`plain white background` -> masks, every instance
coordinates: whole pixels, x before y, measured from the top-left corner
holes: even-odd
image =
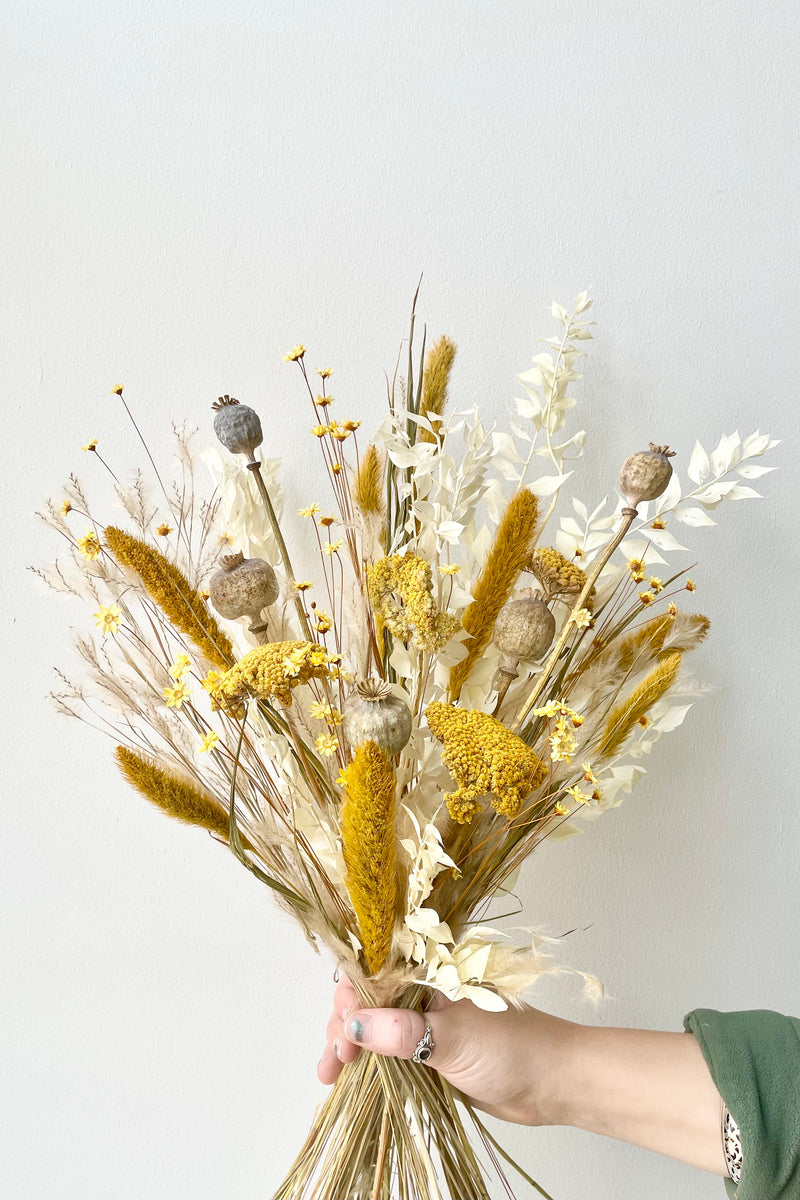
[[[324,494],[298,381],[281,354],[303,340],[313,365],[332,365],[335,396],[370,429],[382,416],[383,372],[392,370],[420,271],[425,274],[419,309],[431,337],[445,331],[459,342],[453,401],[501,419],[541,335],[553,333],[548,306],[589,288],[599,324],[578,394],[588,453],[573,490],[588,504],[613,488],[620,460],[652,439],[674,445],[683,471],[694,441],[762,429],[781,439],[761,499],[720,507],[718,528],[688,531],[698,607],[712,618],[712,632],[692,667],[714,690],[655,751],[643,784],[583,837],[543,847],[520,887],[529,922],[563,934],[562,959],[602,976],[611,998],[594,1014],[569,978],[541,988],[530,1000],[574,1019],[675,1030],[691,1007],[798,1009],[797,659],[798,100],[796,11],[789,2],[438,3],[42,3],[7,13],[4,45],[3,389],[5,565],[2,581],[5,682],[3,821],[0,1195],[9,1200],[256,1200],[271,1195],[302,1141],[324,1090],[314,1076],[332,991],[333,962],[317,958],[260,886],[206,836],[166,822],[117,779],[107,740],[55,714],[45,702],[56,664],[75,670],[68,629],[92,627],[91,613],[40,588],[24,566],[53,559],[57,540],[31,514],[74,468],[92,489],[97,469],[79,447],[93,436],[123,473],[142,455],[109,388],[120,382],[165,465],[171,420],[189,418],[210,438],[211,400],[228,391],[261,411],[269,453],[283,457],[291,510]],[[722,1181],[651,1154],[574,1130],[503,1128],[505,1143],[558,1200],[722,1197]]]

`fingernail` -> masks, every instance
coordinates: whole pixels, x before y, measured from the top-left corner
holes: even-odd
[[[333,1043],[334,1052],[337,1058],[340,1058],[340,1042],[337,1038]]]
[[[358,1017],[353,1017],[347,1022],[346,1031],[349,1038],[354,1041],[359,1043],[363,1043],[369,1040],[371,1028],[371,1018],[362,1013]]]

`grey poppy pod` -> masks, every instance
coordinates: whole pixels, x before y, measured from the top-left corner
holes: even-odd
[[[355,748],[371,740],[391,756],[399,754],[410,738],[412,726],[412,716],[409,705],[401,698],[395,695],[390,684],[378,679],[366,679],[356,684],[354,691],[344,704],[343,728],[350,745]]]
[[[263,433],[260,420],[256,412],[247,406],[241,404],[235,399],[226,395],[219,398],[212,406],[216,413],[213,424],[215,434],[223,446],[232,453],[244,454],[253,461],[255,449],[263,442]]]
[[[259,559],[245,559],[243,553],[223,556],[220,561],[221,567],[209,580],[209,594],[212,605],[223,618],[232,619],[245,616],[251,617],[250,632],[261,632],[265,627],[260,621],[262,610],[275,602],[279,593],[279,587],[274,570],[269,564]]]
[[[533,589],[527,588],[522,590],[520,597],[506,603],[498,614],[493,633],[493,642],[503,653],[495,686],[498,698],[494,712],[497,713],[513,680],[518,676],[519,661],[536,661],[550,648],[554,638],[556,626],[555,618],[545,602],[534,595]]]
[[[554,616],[543,600],[534,597],[531,589],[525,589],[521,597],[507,602],[501,610],[496,621],[493,636],[494,643],[504,655],[504,666],[509,659],[515,672],[518,661],[536,661],[549,649],[554,637],[556,625]]]
[[[635,509],[639,503],[656,499],[665,491],[672,475],[672,466],[668,459],[675,455],[675,451],[670,451],[667,445],[660,446],[650,442],[648,451],[636,452],[626,460],[621,469],[619,479],[619,489],[625,497],[628,505]]]

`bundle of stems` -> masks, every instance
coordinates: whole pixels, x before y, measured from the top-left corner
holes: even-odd
[[[619,500],[611,513],[572,500],[576,518],[564,515],[551,545],[545,535],[571,461],[583,451],[584,431],[560,442],[582,342],[591,337],[585,292],[571,308],[552,306],[563,332],[520,378],[524,391],[508,433],[487,432],[477,412],[447,413],[456,345],[444,336],[414,359],[415,295],[404,378],[387,379],[387,416],[370,445],[359,448],[358,421],[332,418],[327,368],[313,387],[301,345],[284,357],[298,368],[334,500],[330,514],[315,502],[298,511],[314,527],[312,580],[297,575],[281,524],[283,499],[275,463],[257,459],[264,433],[257,412],[226,395],[215,403],[214,430],[231,458],[215,457],[216,492],[199,500],[190,434],[177,430],[179,479],[166,487],[142,438],[158,486],[152,491],[139,471],[125,487],[91,440],[83,449],[106,469],[127,515],[122,527],[96,518],[76,476],[71,476],[60,506],[50,501],[42,515],[66,542],[71,563],[36,572],[52,586],[96,605],[97,637],[77,639],[87,678],[77,684],[59,672],[58,707],[114,739],[116,760],[128,782],[162,811],[220,840],[347,973],[363,1005],[425,1009],[434,991],[496,1010],[518,1004],[539,975],[557,969],[535,935],[521,945],[480,923],[537,845],[615,806],[643,770],[638,760],[662,734],[679,726],[698,688],[682,675],[684,657],[707,636],[708,618],[679,608],[675,601],[696,588],[683,569],[664,579],[649,572],[664,552],[683,549],[665,529],[669,518],[698,526],[722,498],[756,494],[740,482],[769,470],[748,462],[776,444],[763,434],[725,437],[710,459],[698,442],[686,472],[696,486],[683,495],[665,445],[629,454],[618,476]],[[425,1065],[362,1053],[338,1078],[281,1188],[277,1200],[428,1200],[489,1197],[489,1169],[512,1195],[502,1151],[470,1105]],[[552,473],[528,478],[544,458]],[[120,385],[114,391],[133,421]],[[597,995],[599,982],[579,972]],[[543,1197],[541,1186],[512,1164]]]

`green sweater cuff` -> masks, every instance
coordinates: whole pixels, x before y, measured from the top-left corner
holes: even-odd
[[[695,1009],[684,1018],[684,1028],[696,1037],[717,1088],[740,1130],[743,1154],[742,1176],[738,1185],[731,1180],[725,1181],[728,1196],[733,1200],[797,1200],[800,1195],[800,1019],[765,1010],[723,1012],[707,1009]]]

